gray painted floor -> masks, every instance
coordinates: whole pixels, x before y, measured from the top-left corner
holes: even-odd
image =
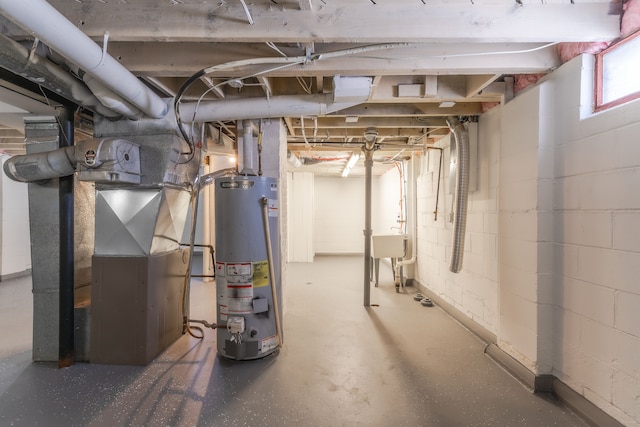
[[[483,354],[484,344],[437,307],[423,307],[411,297],[412,287],[396,294],[388,267],[382,266],[380,288],[372,288],[371,302],[379,306],[363,308],[362,259],[354,257],[317,257],[314,264],[290,264],[287,268],[288,283],[285,292],[285,345],[278,355],[256,361],[234,362],[217,357],[214,331],[208,332],[203,342],[185,335],[147,367],[107,366],[80,364],[60,370],[52,363],[30,363],[31,317],[30,278],[0,282],[0,426],[395,426],[583,426],[588,425],[569,410],[546,398],[534,395]],[[215,319],[215,285],[194,280],[192,288],[192,318]]]

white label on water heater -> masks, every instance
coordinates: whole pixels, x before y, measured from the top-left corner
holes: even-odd
[[[244,313],[253,313],[253,287],[251,283],[227,283],[227,298],[228,312],[229,314]]]
[[[271,217],[278,217],[278,209],[277,200],[275,199],[268,199],[268,216]]]
[[[224,284],[224,299],[226,303],[226,312],[228,315],[239,314],[248,314],[253,312],[253,299],[254,295],[253,288],[253,278],[252,263],[221,263],[225,271],[224,282],[220,281],[220,285]]]
[[[217,278],[225,277],[226,274],[225,263],[220,262],[216,262],[216,269],[215,273]]]
[[[276,335],[274,335],[269,337],[262,339],[261,344],[261,352],[266,352],[277,347],[278,343],[278,340]]]
[[[244,278],[248,276],[249,280],[252,274],[252,263],[227,263],[227,277],[231,279],[233,277],[242,277]]]

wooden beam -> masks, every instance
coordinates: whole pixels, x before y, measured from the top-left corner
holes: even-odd
[[[306,64],[277,69],[266,74],[270,77],[360,75],[366,69],[367,75],[380,76],[401,74],[418,76],[435,75],[476,74],[484,75],[508,73],[512,74],[545,72],[561,64],[555,47],[537,43],[515,44],[483,44],[433,45],[422,44],[376,51],[374,55],[346,54],[342,57],[329,59],[322,58]],[[241,59],[276,56],[274,51],[264,45],[232,43],[214,43],[120,42],[114,41],[109,43],[109,53],[115,57],[128,69],[135,74],[158,76],[189,77],[196,70]],[[274,68],[264,64],[253,67],[231,68],[215,73],[212,77],[237,78]],[[349,52],[349,46],[342,45],[324,46],[319,51],[330,50]],[[304,51],[289,51],[294,55],[304,55]]]
[[[490,4],[448,3],[445,8],[439,3],[426,4],[413,0],[371,3],[337,0],[325,3],[313,13],[302,13],[297,9],[274,8],[270,1],[253,2],[251,10],[254,25],[248,25],[246,14],[240,2],[159,2],[155,0],[138,0],[134,3],[87,1],[81,4],[67,0],[48,0],[51,4],[91,37],[101,38],[106,27],[112,40],[162,41],[190,41],[194,40],[256,42],[270,41],[299,43],[313,41],[379,43],[402,42],[474,41],[507,42],[609,41],[619,36],[619,16],[609,14],[609,2],[565,4],[517,3],[512,1]]]

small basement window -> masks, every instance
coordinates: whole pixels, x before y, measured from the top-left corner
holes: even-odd
[[[596,55],[596,97],[595,112],[600,111],[640,98],[640,30],[630,36],[615,43]]]

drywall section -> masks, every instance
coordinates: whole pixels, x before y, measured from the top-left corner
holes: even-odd
[[[1,235],[0,270],[0,280],[29,272],[31,268],[30,235],[29,224],[27,184],[16,182],[6,177],[4,173],[0,171],[1,222],[2,226]],[[2,154],[0,158],[0,166],[4,166],[4,162],[11,156]]]
[[[548,88],[544,114],[556,120],[551,138],[555,141],[554,190],[554,244],[553,365],[553,374],[572,388],[625,425],[640,426],[640,322],[637,317],[640,312],[640,174],[640,102],[636,101],[595,115],[591,114],[592,96],[593,57],[583,55],[559,68],[545,84]]]
[[[417,245],[418,249],[417,278],[418,282],[486,329],[495,334],[498,326],[497,290],[498,282],[497,238],[498,226],[497,201],[498,167],[500,140],[500,107],[482,115],[479,125],[478,148],[478,190],[469,194],[468,214],[462,272],[455,274],[448,270],[451,249],[452,225],[449,221],[453,198],[449,193],[449,153],[450,137],[443,138],[435,146],[444,150],[428,150],[416,167],[418,238]],[[445,159],[440,176],[440,191],[437,219],[435,215],[441,152]]]
[[[316,254],[364,254],[364,240],[365,190],[365,179],[361,176],[357,176],[344,178],[338,177],[316,176],[314,182],[314,250]],[[378,177],[373,176],[372,181],[372,206],[376,206],[378,198]],[[376,224],[377,218],[377,212],[372,208],[372,224]]]
[[[386,234],[401,233],[404,227],[402,221],[406,220],[402,209],[401,208],[402,204],[401,199],[407,195],[402,194],[402,183],[399,169],[395,166],[378,178],[377,185],[374,190],[379,196],[376,204],[372,208],[376,213],[376,221],[373,225],[373,234]]]
[[[314,256],[313,238],[314,210],[314,175],[310,172],[289,172],[287,175],[288,184],[287,188],[289,205],[288,226],[287,240],[289,249],[287,262],[313,262]]]

